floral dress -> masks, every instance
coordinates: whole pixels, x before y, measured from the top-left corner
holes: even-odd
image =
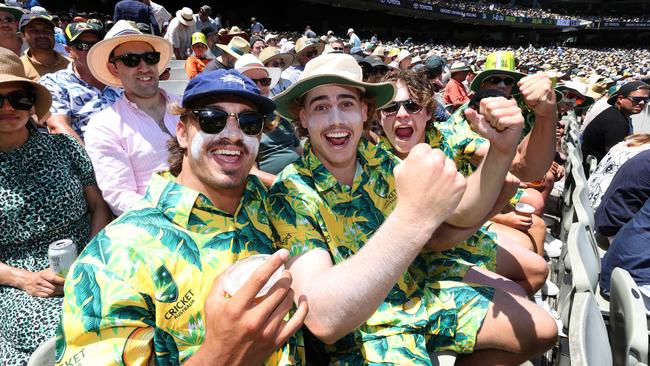
[[[43,270],[49,266],[47,251],[50,242],[67,238],[74,240],[80,252],[90,238],[90,217],[83,190],[85,186],[96,185],[92,165],[83,148],[73,139],[65,135],[43,135],[30,128],[30,137],[21,147],[8,152],[0,152],[0,242],[0,261],[10,266],[33,272]],[[55,331],[60,319],[62,297],[47,298],[33,297],[23,290],[7,286],[0,286],[0,365],[24,365],[37,346],[55,335]]]

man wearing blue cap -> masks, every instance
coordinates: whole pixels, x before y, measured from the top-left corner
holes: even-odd
[[[108,365],[119,359],[125,364],[246,365],[305,365],[301,334],[295,335],[307,315],[307,302],[302,298],[292,318],[283,320],[293,304],[292,277],[286,270],[264,296],[257,296],[272,274],[281,267],[290,254],[285,250],[275,251],[268,215],[265,189],[257,178],[248,174],[255,160],[262,131],[269,126],[267,117],[275,108],[275,103],[262,95],[253,81],[235,70],[219,70],[200,74],[189,82],[180,105],[175,106],[175,113],[180,116],[175,139],[169,140],[170,171],[152,176],[145,199],[98,234],[71,268],[69,285],[65,289],[65,305],[57,345],[57,364]],[[229,286],[234,271],[227,269],[236,261],[257,254],[273,254],[248,278],[237,278],[243,285],[238,291]]]

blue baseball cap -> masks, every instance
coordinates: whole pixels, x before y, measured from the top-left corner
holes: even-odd
[[[184,92],[182,102],[183,108],[193,108],[195,103],[202,98],[224,95],[236,96],[244,99],[256,105],[260,113],[267,115],[271,114],[276,108],[276,103],[272,100],[262,95],[256,84],[249,78],[234,69],[219,69],[219,70],[203,72],[190,80]]]

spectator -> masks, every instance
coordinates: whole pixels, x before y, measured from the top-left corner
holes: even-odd
[[[595,228],[598,233],[609,238],[611,243],[618,232],[624,225],[630,221],[650,196],[650,151],[646,150],[636,155],[621,166],[608,187],[603,196],[600,204],[595,213]]]
[[[203,71],[211,71],[221,69],[233,69],[236,61],[243,55],[249,53],[250,49],[250,45],[245,39],[238,36],[234,36],[227,45],[219,44],[215,45],[222,51],[221,55],[209,62]]]
[[[0,165],[0,189],[3,197],[0,201],[0,221],[2,228],[0,235],[0,293],[3,299],[0,314],[3,329],[0,333],[0,360],[7,365],[25,365],[33,352],[41,343],[53,337],[61,315],[63,276],[51,270],[48,258],[48,244],[61,239],[71,239],[81,251],[89,240],[110,221],[110,212],[102,199],[96,183],[91,162],[81,146],[66,135],[45,135],[38,132],[31,117],[34,113],[42,121],[50,109],[51,97],[46,88],[26,78],[20,58],[9,50],[0,47],[0,110]]]
[[[267,67],[272,67],[279,68],[283,71],[281,75],[280,79],[275,87],[271,89],[270,96],[274,96],[282,92],[290,85],[290,81],[286,78],[286,74],[283,72],[294,62],[294,56],[290,53],[281,53],[279,49],[275,47],[266,47],[260,54],[260,61]]]
[[[357,47],[361,47],[361,41],[359,37],[356,34],[353,28],[349,28],[347,32],[347,34],[349,38],[349,42],[351,46],[351,48]]]
[[[143,3],[151,7],[153,14],[161,34],[165,34],[163,30],[165,24],[168,24],[172,17],[172,15],[167,11],[165,7],[150,0],[142,0]]]
[[[23,40],[18,33],[18,22],[24,13],[20,8],[8,6],[0,3],[0,46],[8,49],[15,53],[18,57],[22,55]]]
[[[464,61],[457,61],[452,64],[450,69],[451,77],[444,90],[443,97],[445,105],[449,105],[452,112],[470,100],[466,89],[463,83],[470,71],[470,69]]]
[[[289,268],[295,278],[310,278],[293,283],[297,298],[305,294],[312,306],[305,325],[318,340],[314,345],[324,352],[324,362],[429,364],[431,353],[444,349],[460,353],[471,353],[475,349],[487,348],[505,364],[518,364],[556,344],[557,329],[554,320],[527,299],[515,284],[509,292],[476,285],[469,286],[432,273],[440,268],[421,254],[423,249],[440,250],[442,246],[430,238],[438,228],[455,210],[464,192],[464,178],[456,172],[453,163],[424,145],[419,145],[393,174],[393,169],[399,162],[392,155],[361,138],[364,126],[374,113],[372,105],[382,108],[388,105],[395,95],[395,87],[388,83],[370,84],[362,82],[362,70],[351,56],[327,54],[310,61],[300,79],[275,99],[278,104],[277,113],[296,122],[297,127],[308,134],[304,157],[284,170],[269,191],[272,224],[277,229],[281,247],[288,248],[294,257]],[[461,356],[469,364],[478,364],[483,354],[478,352]],[[381,263],[381,270],[369,270],[374,264]],[[430,297],[417,295],[430,291]]]
[[[630,117],[631,115],[640,113],[648,103],[650,92],[650,87],[642,81],[632,81],[622,86],[611,96],[607,100],[610,107],[606,109],[594,118],[584,131],[581,137],[582,142],[581,146],[586,168],[586,159],[588,155],[592,155],[600,162],[611,148],[633,132],[633,128]]]
[[[149,25],[153,33],[154,34],[160,36],[161,32],[158,26],[158,23],[151,6],[145,4],[143,0],[122,0],[117,2],[114,8],[113,21],[116,22],[119,20],[130,20],[135,22]]]
[[[262,51],[266,46],[266,45],[263,39],[259,37],[255,36],[252,36],[250,42],[250,53],[259,58],[259,56]]]
[[[212,12],[212,8],[208,5],[204,5],[200,7],[198,14],[194,14],[195,22],[195,27],[196,31],[201,31],[205,28],[209,27],[213,27],[219,29],[217,24],[215,22],[210,16]]]
[[[146,196],[140,206],[126,213],[96,237],[71,270],[71,278],[82,279],[65,287],[66,304],[59,336],[64,343],[58,364],[63,365],[69,362],[82,365],[114,364],[116,353],[127,364],[147,364],[152,360],[160,364],[207,365],[232,361],[244,365],[279,364],[305,364],[300,328],[307,313],[307,301],[301,299],[297,311],[285,321],[292,303],[291,276],[285,271],[265,297],[256,297],[263,286],[288,258],[286,250],[276,253],[237,289],[229,286],[225,270],[236,261],[258,254],[272,254],[275,250],[272,230],[269,225],[265,190],[260,181],[248,174],[254,161],[266,115],[273,113],[276,104],[261,95],[252,82],[232,69],[200,74],[188,83],[181,106],[174,107],[181,119],[176,128],[177,138],[169,141],[171,171],[153,175]],[[92,357],[79,358],[79,352],[93,349]]]
[[[60,70],[54,73],[44,75],[38,82],[43,85],[51,92],[53,101],[50,111],[51,115],[46,122],[50,133],[64,133],[73,137],[82,143],[85,130],[90,116],[112,105],[124,93],[121,89],[105,85],[93,76],[88,66],[87,55],[89,50],[103,38],[103,30],[96,25],[87,23],[71,23],[66,27],[67,43],[66,48],[70,54],[71,62],[66,69]]]
[[[266,47],[278,47],[278,36],[279,35],[275,34],[268,33],[264,38],[265,44],[266,42]]]
[[[107,85],[124,88],[124,95],[110,107],[92,116],[88,124],[85,135],[86,148],[96,170],[97,180],[103,196],[115,215],[119,216],[144,195],[148,181],[153,173],[167,168],[167,154],[165,148],[167,141],[174,136],[178,119],[168,111],[170,105],[178,100],[177,96],[170,95],[159,88],[158,79],[171,57],[171,45],[161,37],[143,34],[125,21],[119,21],[107,34],[104,40],[92,47],[87,57],[92,74],[101,82]]]
[[[305,28],[305,31],[303,35],[307,38],[317,38],[317,34],[313,31],[309,25],[308,24]]]
[[[164,38],[173,45],[174,54],[176,59],[181,60],[185,60],[191,53],[191,35],[196,32],[195,20],[194,15],[191,9],[187,7],[183,7],[182,9],[177,11],[175,17],[171,20]]]
[[[324,44],[317,39],[312,39],[301,37],[296,42],[294,50],[295,52],[294,64],[285,70],[286,79],[293,83],[297,81],[305,67],[307,62],[321,54],[324,48]]]
[[[27,77],[35,81],[45,74],[55,72],[66,68],[69,64],[70,60],[54,50],[54,24],[49,16],[30,14],[24,14],[20,21],[20,31],[30,47],[21,58],[24,66]]]
[[[260,34],[264,33],[265,27],[261,24],[263,23],[258,22],[255,17],[252,17],[251,20],[251,28],[250,26],[251,35]]]
[[[208,47],[206,37],[203,33],[197,32],[192,35],[192,49],[194,54],[187,59],[185,63],[185,69],[189,79],[196,77],[199,73],[203,72],[207,63],[209,63],[212,59],[207,56]]]

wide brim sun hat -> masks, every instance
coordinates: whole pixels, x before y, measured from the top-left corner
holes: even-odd
[[[330,53],[319,56],[309,61],[306,65],[298,80],[287,89],[274,97],[277,106],[276,113],[288,120],[296,120],[298,116],[292,114],[292,104],[299,98],[311,90],[322,85],[333,84],[358,88],[367,96],[375,99],[376,108],[381,108],[392,101],[396,93],[396,87],[391,83],[369,83],[363,82],[363,76],[361,68],[352,56],[345,54]]]
[[[0,86],[7,83],[14,82],[21,82],[27,84],[33,89],[36,99],[34,106],[36,115],[39,121],[44,121],[49,117],[50,113],[49,113],[52,102],[52,96],[48,89],[42,85],[27,78],[25,74],[23,64],[18,56],[6,48],[0,47]]]

